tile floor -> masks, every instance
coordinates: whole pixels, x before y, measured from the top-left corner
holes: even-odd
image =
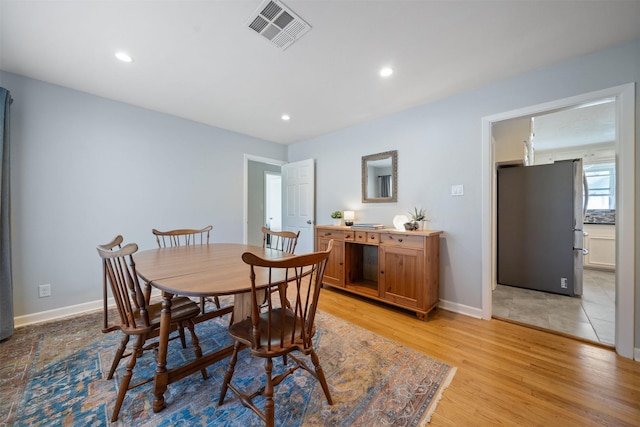
[[[505,318],[568,334],[607,345],[615,345],[615,273],[590,269],[584,269],[583,294],[581,298],[554,294],[502,285],[498,285],[493,294],[493,312],[494,316]]]

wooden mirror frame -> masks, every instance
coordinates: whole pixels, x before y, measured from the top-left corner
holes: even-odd
[[[376,154],[364,156],[362,158],[362,203],[390,203],[397,202],[397,187],[398,189],[397,180],[397,150],[393,150]],[[369,195],[367,191],[368,175],[368,168],[369,162],[384,160],[386,159],[390,159],[392,172],[391,173],[392,178],[391,187],[391,197],[374,197],[377,195]]]

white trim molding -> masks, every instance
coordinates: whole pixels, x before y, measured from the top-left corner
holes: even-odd
[[[16,328],[29,325],[56,320],[67,317],[74,316],[98,310],[102,310],[103,306],[103,300],[101,299],[95,301],[69,306],[59,308],[16,317],[14,319],[14,324]],[[112,301],[114,307],[116,302]]]
[[[477,308],[440,299],[438,305],[438,309],[442,309],[480,319],[482,318],[482,310]]]

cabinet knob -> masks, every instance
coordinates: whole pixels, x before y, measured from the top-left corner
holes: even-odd
[[[380,274],[384,274],[384,271],[382,270],[381,269]]]
[[[401,242],[404,240],[401,238],[397,240],[400,242]]]

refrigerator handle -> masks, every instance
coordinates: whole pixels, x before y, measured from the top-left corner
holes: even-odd
[[[587,209],[589,197],[589,190],[588,183],[587,179],[586,174],[583,170],[582,178],[583,182],[583,190],[584,194],[583,205],[583,219],[585,215],[586,216]]]

